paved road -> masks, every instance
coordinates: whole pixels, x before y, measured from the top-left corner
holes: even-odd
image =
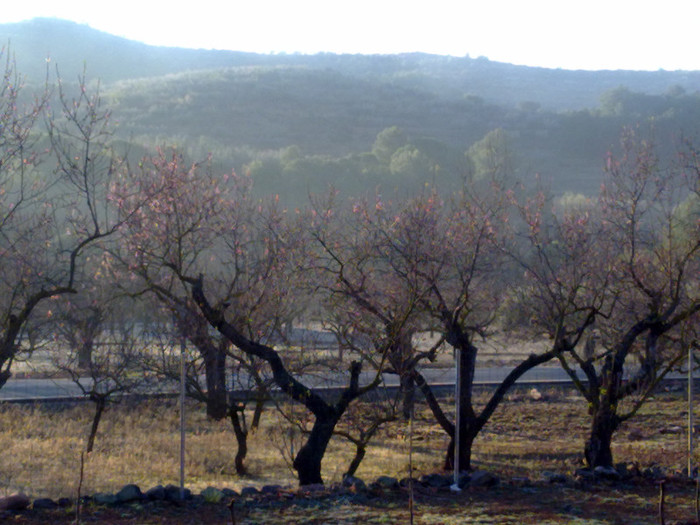
[[[0,390],[0,400],[34,400],[69,397],[83,397],[80,389],[70,379],[10,379]],[[541,367],[531,370],[520,379],[521,383],[544,381],[565,381],[569,379],[560,367]],[[498,383],[504,379],[511,368],[507,367],[480,368],[476,372],[476,382],[481,384]],[[430,384],[439,384],[454,385],[455,373],[454,368],[446,369],[434,369],[430,368],[423,371]],[[314,387],[335,387],[344,386],[347,381],[347,375],[337,377],[330,380],[326,378],[309,376],[304,379],[305,384]],[[385,383],[390,386],[398,385],[398,378],[394,375],[385,375]],[[361,379],[361,384],[367,383],[372,380],[372,373],[364,372]],[[90,381],[86,379],[84,384],[88,385]]]

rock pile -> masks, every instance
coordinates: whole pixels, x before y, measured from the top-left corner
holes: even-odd
[[[145,491],[135,484],[128,484],[115,493],[98,493],[81,498],[83,502],[96,505],[115,506],[135,503],[144,504],[159,502],[181,504],[183,499],[193,505],[206,504],[220,504],[233,501],[238,506],[249,506],[262,504],[273,505],[292,499],[299,505],[325,498],[342,498],[346,500],[363,501],[393,491],[404,490],[412,484],[413,488],[430,493],[442,491],[449,492],[456,489],[453,474],[433,473],[412,479],[381,476],[369,484],[357,477],[346,477],[341,484],[328,487],[323,485],[301,487],[297,489],[275,485],[267,485],[260,488],[246,486],[239,492],[226,488],[208,487],[195,496],[188,488],[181,491],[180,487],[173,485],[158,485]],[[655,480],[670,477],[658,467],[654,466],[641,470],[635,465],[619,464],[614,468],[579,469],[571,476],[554,472],[544,472],[539,481],[543,483],[576,485],[592,483],[615,483],[628,481],[634,478]],[[32,500],[25,494],[19,493],[0,498],[0,520],[29,509],[53,509],[72,506],[75,501],[65,498],[56,501],[45,498]],[[488,489],[501,483],[500,478],[488,471],[476,470],[459,476],[457,486],[461,489]],[[515,486],[530,486],[533,482],[527,478],[514,478],[505,483]]]

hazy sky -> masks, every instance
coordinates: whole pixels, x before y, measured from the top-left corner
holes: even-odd
[[[38,17],[54,16],[87,24],[94,28],[154,45],[226,49],[261,52],[399,53],[417,51],[458,56],[485,56],[492,60],[536,66],[576,69],[700,69],[700,3],[695,0],[576,0],[301,0],[119,0],[19,0],[4,3],[0,15],[0,22],[12,22]]]

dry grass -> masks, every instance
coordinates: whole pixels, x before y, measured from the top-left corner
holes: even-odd
[[[37,497],[74,496],[78,481],[79,461],[91,420],[92,406],[86,403],[67,407],[0,404],[0,495],[20,490]],[[499,409],[476,443],[474,449],[474,466],[493,470],[505,477],[527,476],[534,481],[546,470],[569,473],[580,465],[587,422],[585,403],[579,398],[550,392],[546,403],[512,399]],[[175,402],[162,400],[111,407],[105,415],[94,451],[87,460],[83,493],[115,491],[127,483],[136,483],[145,489],[158,484],[179,483],[179,413]],[[263,427],[250,438],[248,461],[250,475],[243,478],[236,475],[233,462],[237,447],[228,421],[214,422],[207,420],[201,406],[189,404],[187,414],[187,486],[195,492],[210,485],[238,489],[248,485],[261,486],[266,484],[295,485],[295,477],[281,453],[287,425],[271,408],[263,417]],[[685,405],[681,395],[662,395],[650,402],[633,422],[619,431],[614,450],[617,461],[638,462],[642,468],[652,463],[679,470],[685,465],[686,435],[661,432],[672,425],[684,425]],[[406,477],[408,457],[407,423],[398,422],[386,428],[370,447],[357,475],[367,481],[381,475]],[[440,469],[447,441],[446,437],[422,406],[415,424],[413,461],[417,473],[433,472]],[[328,482],[339,481],[353,454],[353,447],[343,440],[333,440],[324,462],[324,479]]]

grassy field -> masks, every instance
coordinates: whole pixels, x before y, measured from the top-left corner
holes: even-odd
[[[418,523],[546,523],[545,514],[550,523],[655,523],[655,486],[647,484],[634,489],[610,488],[585,492],[538,483],[546,471],[570,475],[581,466],[583,442],[587,427],[586,406],[580,397],[561,391],[544,392],[546,401],[532,402],[525,393],[516,393],[496,414],[474,445],[475,467],[494,472],[502,479],[501,488],[459,495],[416,494]],[[76,497],[80,459],[91,420],[92,405],[85,403],[67,407],[0,404],[0,495],[22,491],[34,497]],[[175,402],[163,400],[113,406],[106,414],[94,450],[86,459],[82,493],[115,492],[128,483],[136,483],[144,490],[158,484],[179,483],[179,413]],[[263,427],[250,437],[248,463],[250,474],[241,478],[234,473],[235,440],[229,423],[208,421],[201,406],[190,404],[187,413],[187,486],[195,493],[208,486],[238,490],[246,486],[281,485],[294,489],[296,478],[281,454],[287,445],[285,423],[271,407],[263,416]],[[664,393],[651,400],[638,417],[619,431],[613,450],[617,461],[637,464],[640,469],[658,464],[670,474],[686,466],[685,401],[682,393]],[[284,511],[284,522],[262,517],[266,507],[246,508],[247,523],[356,523],[362,514],[367,523],[407,523],[406,496],[401,494],[359,507],[340,503],[315,506],[314,521],[298,521],[308,515],[303,506],[292,505]],[[408,475],[409,440],[407,423],[399,422],[386,427],[370,449],[356,476],[369,482],[382,474],[402,478]],[[448,439],[422,407],[415,421],[413,435],[413,462],[416,475],[439,471]],[[353,447],[340,439],[334,440],[324,461],[324,478],[327,484],[339,482],[352,456]],[[669,508],[687,519],[692,516],[692,487],[682,484],[669,494]],[[226,518],[225,507],[206,511],[219,513]],[[142,519],[129,523],[152,523]],[[523,521],[525,515],[534,517],[529,521]],[[521,484],[524,477],[533,483]]]

